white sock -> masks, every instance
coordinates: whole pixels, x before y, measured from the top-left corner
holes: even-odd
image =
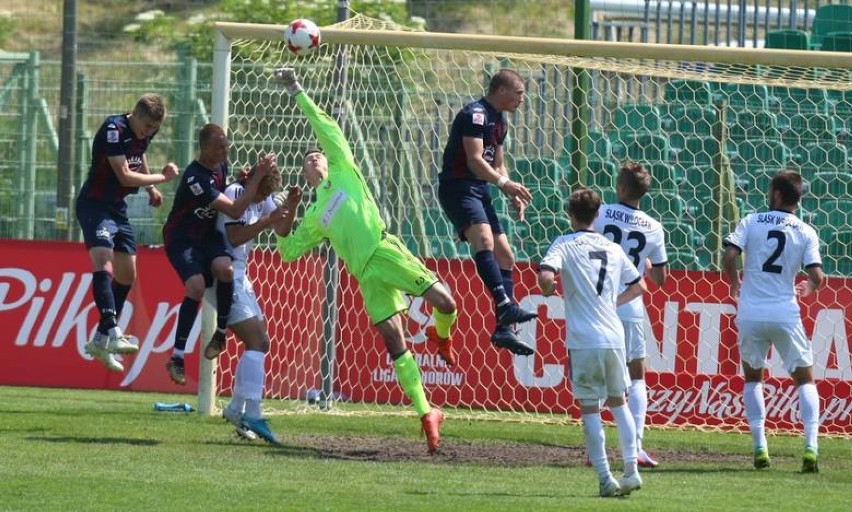
[[[814,383],[809,383],[800,386],[798,390],[800,406],[800,416],[804,427],[805,445],[818,450],[818,440],[820,405],[818,392]]]
[[[610,410],[616,422],[620,445],[624,462],[624,472],[625,476],[633,475],[637,470],[637,462],[636,429],[634,421],[627,406],[622,405],[617,407],[610,407]]]
[[[637,451],[642,451],[642,442],[644,435],[645,420],[647,411],[648,402],[646,382],[640,378],[639,380],[633,380],[631,385],[628,390],[628,406],[634,420],[637,438]]]
[[[238,361],[235,371],[234,384],[232,391],[232,397],[228,405],[231,410],[243,413],[245,408],[245,398],[241,391],[243,386],[239,385],[244,381],[245,366],[243,356]]]
[[[605,435],[602,424],[600,413],[591,413],[589,414],[582,414],[582,419],[585,437],[586,446],[589,459],[599,476],[599,480],[603,482],[607,481],[611,474],[605,448]]]
[[[245,413],[247,418],[260,418],[262,415],[260,404],[263,396],[265,377],[265,353],[258,351],[250,350],[246,350],[238,363],[238,372],[236,376],[234,388],[234,394],[245,398]]]
[[[754,448],[767,448],[767,441],[765,435],[765,405],[763,393],[763,382],[746,382],[744,386],[743,396],[747,419],[753,439]]]

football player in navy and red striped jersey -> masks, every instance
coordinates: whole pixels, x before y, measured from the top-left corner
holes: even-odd
[[[525,90],[524,80],[517,72],[502,68],[491,79],[486,96],[465,106],[455,117],[443,155],[443,166],[439,178],[438,196],[441,206],[462,239],[472,246],[477,272],[494,299],[497,327],[491,338],[492,344],[520,355],[530,355],[534,350],[520,340],[510,325],[535,319],[537,314],[520,308],[513,298],[513,279],[514,255],[492,204],[488,184],[493,184],[510,198],[522,221],[525,207],[532,199],[530,191],[522,184],[509,179],[503,156],[503,144],[507,131],[507,122],[503,113],[516,111],[522,103]]]
[[[125,368],[114,358],[113,353],[136,353],[139,347],[122,333],[117,322],[130,289],[136,278],[136,243],[127,215],[126,195],[137,193],[139,187],[145,187],[149,196],[149,205],[156,207],[162,205],[162,194],[155,188],[156,184],[168,182],[178,175],[180,169],[173,163],[168,163],[159,174],[150,174],[145,152],[166,116],[165,104],[159,95],[147,93],[138,100],[132,112],[107,117],[93,139],[92,158],[89,173],[76,199],[75,209],[93,265],[92,287],[94,299],[100,318],[94,338],[85,347],[86,352],[100,361],[111,371],[121,372]]]
[[[233,218],[239,218],[250,204],[262,179],[276,167],[274,153],[262,157],[245,184],[246,193],[233,201],[222,193],[227,186],[229,141],[224,130],[216,124],[207,124],[199,132],[199,156],[186,168],[176,192],[174,203],[163,229],[164,242],[167,256],[185,286],[185,296],[179,310],[172,358],[166,363],[171,380],[179,384],[185,384],[184,352],[205,288],[216,282],[217,329],[209,343],[223,346],[234,293],[232,255],[221,233],[216,230],[216,216],[219,211]]]

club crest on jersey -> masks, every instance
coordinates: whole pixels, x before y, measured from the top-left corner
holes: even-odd
[[[472,122],[473,124],[483,126],[485,123],[485,113],[481,112],[474,112],[472,116]]]
[[[189,185],[190,189],[195,196],[199,196],[203,194],[203,190],[199,183],[193,183]]]
[[[110,143],[115,143],[119,142],[119,138],[120,139],[118,130],[114,129],[109,129],[111,130],[107,130],[107,142]]]

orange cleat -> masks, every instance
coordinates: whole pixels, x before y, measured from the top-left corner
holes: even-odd
[[[428,449],[428,453],[431,455],[436,453],[440,444],[440,429],[444,419],[444,414],[439,408],[433,408],[430,412],[421,417],[421,421],[422,431],[425,435],[427,439]]]
[[[436,344],[439,356],[445,361],[447,365],[451,367],[456,364],[456,357],[452,345],[452,338],[441,338],[438,334],[434,326],[431,326],[426,328],[425,332],[426,336],[430,343]]]

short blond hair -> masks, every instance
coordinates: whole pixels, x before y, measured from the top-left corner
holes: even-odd
[[[153,121],[163,121],[166,115],[166,108],[164,100],[160,95],[153,93],[146,93],[139,98],[134,108],[134,112],[140,117],[143,117]]]

